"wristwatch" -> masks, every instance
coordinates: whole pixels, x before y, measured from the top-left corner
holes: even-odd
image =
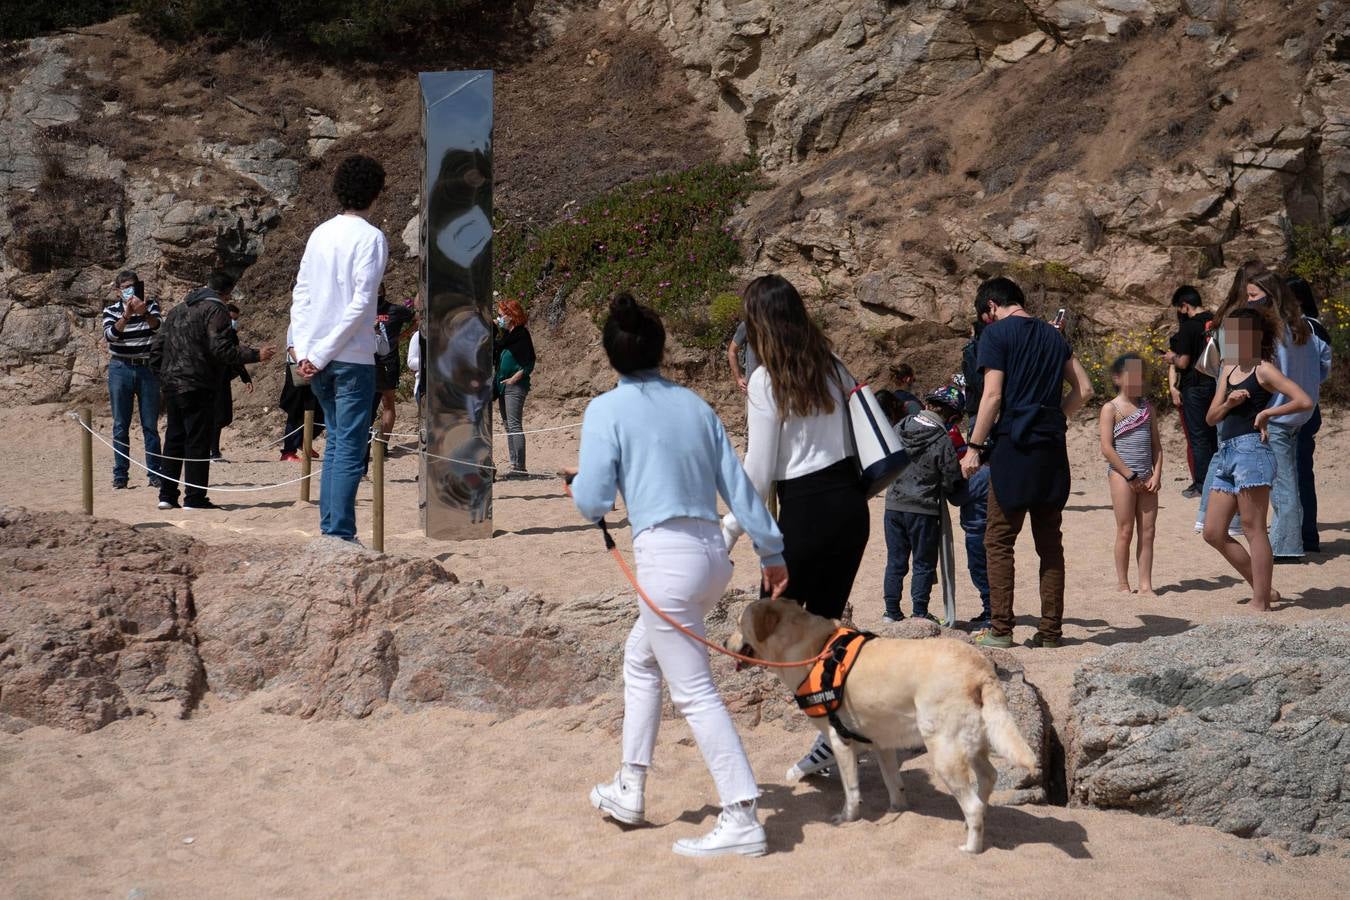
[[[986,443],[976,443],[967,441],[966,446],[976,452],[979,459],[983,462],[990,446]]]

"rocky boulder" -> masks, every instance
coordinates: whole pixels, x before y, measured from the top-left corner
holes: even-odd
[[[1216,828],[1240,836],[1260,836],[1283,840],[1296,855],[1316,852],[1350,836],[1350,624],[1324,621],[1302,625],[1281,625],[1249,619],[1200,626],[1183,634],[1115,648],[1086,662],[1075,674],[1066,755],[1070,802],[1076,805],[1123,809]]]
[[[193,541],[168,531],[142,531],[109,521],[0,509],[0,730],[16,731],[37,724],[89,732],[136,713],[153,712],[179,717],[187,715],[205,688],[204,671],[191,644]]]

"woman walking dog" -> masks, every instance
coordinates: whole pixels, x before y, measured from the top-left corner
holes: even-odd
[[[632,526],[637,579],[646,594],[686,630],[703,636],[705,614],[722,595],[733,571],[718,523],[717,500],[719,493],[749,533],[762,562],[764,587],[775,597],[787,586],[788,571],[782,558],[783,539],[739,461],[716,414],[700,397],[660,376],[666,332],[658,316],[625,293],[614,298],[603,331],[603,346],[620,379],[617,387],[591,401],[584,416],[578,470],[565,470],[579,512],[596,522],[612,509],[617,492],[622,492]],[[714,828],[701,838],[676,840],[673,849],[677,854],[702,857],[732,853],[755,856],[765,853],[765,834],[757,814],[758,788],[735,727],[713,683],[706,649],[639,601],[638,616],[625,645],[623,750],[622,765],[612,782],[596,785],[590,802],[603,813],[627,824],[643,824],[645,782],[660,724],[662,678],[667,679],[673,704],[687,719],[714,780],[723,809]]]
[[[830,619],[839,618],[844,611],[869,538],[871,517],[848,437],[847,400],[852,381],[832,350],[829,340],[809,315],[797,290],[781,276],[769,275],[754,279],[744,292],[748,341],[762,365],[749,379],[747,407],[748,449],[744,466],[761,498],[768,499],[776,490],[787,570],[794,594],[810,612]],[[825,769],[834,759],[828,743],[819,737],[806,756],[787,772],[790,782]],[[729,546],[740,535],[741,526],[735,509],[722,520]]]

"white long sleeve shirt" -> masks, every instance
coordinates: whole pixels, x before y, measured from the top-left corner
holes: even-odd
[[[846,396],[840,387],[834,387],[836,403],[832,413],[782,419],[776,403],[768,370],[761,365],[750,377],[747,390],[747,415],[748,447],[744,467],[760,497],[767,502],[777,482],[792,479],[820,471],[851,455],[846,417]],[[732,513],[727,513],[722,522],[725,536],[730,544],[744,532]],[[847,378],[840,366],[841,378]]]
[[[291,314],[292,340],[297,360],[308,360],[320,370],[333,361],[373,365],[376,349],[375,331],[378,289],[384,274],[388,253],[385,235],[361,216],[341,214],[318,226],[309,237],[294,287]]]

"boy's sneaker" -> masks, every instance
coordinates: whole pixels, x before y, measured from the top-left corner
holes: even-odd
[[[128,481],[125,479],[115,479],[112,483],[113,489],[126,489],[128,486]]]
[[[1198,498],[1201,494],[1201,487],[1195,484],[1191,484],[1181,492],[1182,497],[1189,500]]]
[[[1061,647],[1061,640],[1057,638],[1047,638],[1038,632],[1025,642],[1025,646],[1033,648],[1038,648],[1057,649]]]
[[[161,478],[157,475],[149,475],[147,483],[148,487],[158,489],[161,485]]]
[[[196,510],[205,511],[218,510],[221,508],[208,499],[201,499],[203,500],[186,501],[182,504],[182,508],[186,510]]]
[[[807,776],[820,773],[833,766],[835,759],[832,749],[822,734],[818,735],[814,744],[808,753],[786,772],[786,779],[789,783],[793,783]]]
[[[941,625],[942,621],[930,613],[926,611],[922,613],[915,613],[910,617],[914,619],[925,620]]]
[[[982,631],[991,628],[991,620],[989,614],[982,614],[971,620],[967,624],[967,630],[972,633]]]
[[[978,646],[1002,649],[1010,649],[1013,644],[1012,635],[996,635],[991,631],[986,631],[976,637],[974,643]]]
[[[729,854],[735,854],[754,857],[765,855],[767,845],[765,832],[756,815],[754,801],[723,808],[712,830],[702,837],[676,840],[672,849],[677,854],[690,857],[708,857]]]
[[[162,500],[158,502],[158,510],[169,510],[182,508],[178,503],[166,500]]]
[[[884,614],[881,620],[882,623],[887,624],[894,624],[903,621],[905,617],[904,617],[903,613],[898,613],[894,614]]]

